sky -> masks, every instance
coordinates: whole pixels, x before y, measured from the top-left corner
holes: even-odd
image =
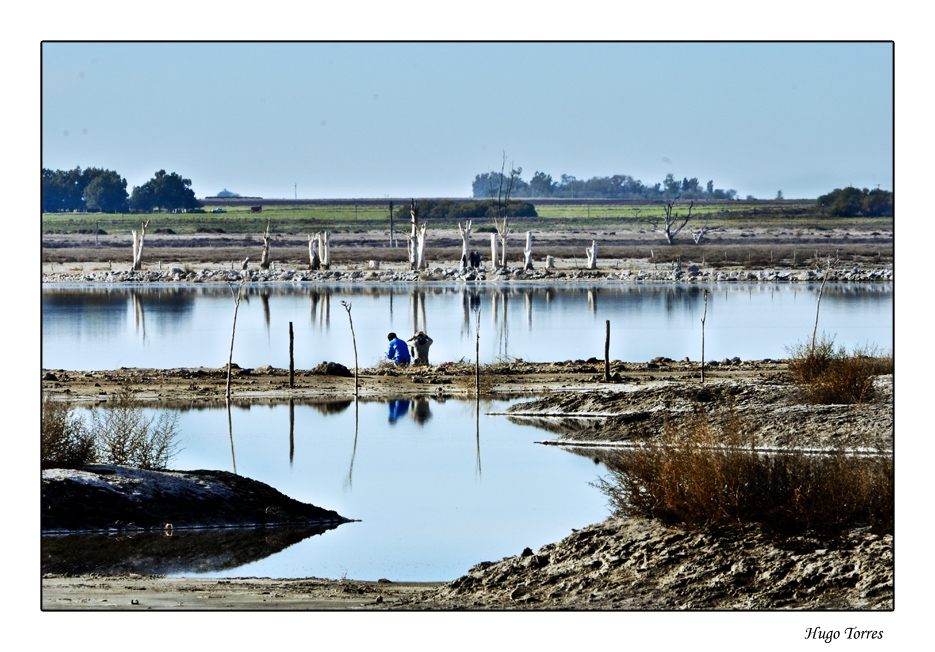
[[[847,185],[894,190],[893,42],[462,42],[400,43],[372,42],[45,42],[41,46],[41,166],[52,169],[99,167],[117,171],[133,190],[162,169],[190,179],[197,198],[225,191],[266,198],[353,198],[470,197],[475,174],[500,170],[505,156],[527,182],[539,170],[559,181],[563,173],[581,179],[625,173],[651,186],[670,173],[759,198],[813,198]]]

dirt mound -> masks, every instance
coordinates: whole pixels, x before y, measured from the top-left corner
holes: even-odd
[[[41,503],[42,509],[41,524],[43,532],[113,530],[155,530],[214,527],[249,527],[291,524],[340,523],[349,521],[333,511],[297,501],[288,497],[266,484],[225,471],[148,471],[117,466],[92,465],[78,469],[49,469],[42,472]]]
[[[432,599],[436,608],[503,609],[893,609],[893,537],[857,529],[835,539],[794,538],[773,540],[757,528],[719,530],[685,530],[642,519],[611,519],[576,531],[561,541],[545,546],[535,553],[528,548],[519,555],[495,563],[482,561],[464,576],[439,589]]]

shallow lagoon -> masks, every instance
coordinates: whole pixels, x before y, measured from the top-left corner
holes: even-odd
[[[131,571],[210,576],[309,577],[438,581],[455,579],[481,560],[493,561],[559,540],[572,530],[602,520],[609,514],[605,498],[591,483],[606,471],[589,458],[535,443],[555,436],[487,413],[503,411],[508,402],[481,402],[479,415],[473,401],[404,400],[406,405],[388,401],[318,405],[240,406],[231,411],[232,430],[229,434],[226,409],[194,409],[180,412],[180,452],[171,467],[190,470],[204,468],[228,470],[267,483],[295,499],[338,511],[343,516],[359,520],[288,544],[285,549],[243,565],[217,569],[204,550],[185,555],[162,535],[141,538],[137,548],[122,552],[136,564],[142,559],[172,556],[172,565],[132,566]],[[78,564],[88,564],[82,546],[101,548],[100,536],[73,536],[61,549],[71,550]],[[105,555],[96,558],[98,566],[75,568],[86,573],[120,565]],[[211,546],[238,547],[237,539],[222,544],[212,541]],[[56,567],[60,572],[68,563],[58,557]],[[256,534],[245,532],[243,548]]]

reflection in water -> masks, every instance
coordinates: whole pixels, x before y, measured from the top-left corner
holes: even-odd
[[[422,425],[432,417],[428,399],[424,397],[419,397],[414,400],[412,415],[413,419],[418,425]]]
[[[617,339],[612,345],[611,359],[645,362],[660,354],[677,360],[695,354],[704,290],[709,289],[709,319],[705,333],[711,359],[736,356],[742,359],[784,358],[785,346],[811,334],[819,283],[693,283],[675,284],[605,283],[571,287],[520,285],[508,282],[407,287],[390,284],[359,285],[309,285],[275,284],[245,287],[245,303],[257,294],[261,300],[246,308],[250,314],[237,355],[241,367],[288,366],[288,350],[271,322],[296,323],[297,367],[311,369],[324,359],[349,366],[354,361],[341,333],[330,333],[330,301],[367,297],[360,304],[361,341],[367,351],[382,343],[388,317],[397,332],[426,330],[429,315],[438,359],[452,361],[474,357],[470,312],[489,300],[492,331],[481,349],[481,362],[488,363],[506,356],[546,362],[595,356],[591,342],[601,342],[604,322],[608,319],[641,336]],[[44,286],[42,291],[43,367],[94,370],[128,367],[220,366],[226,359],[219,325],[227,321],[226,286],[140,286],[116,285],[105,287]],[[836,343],[848,348],[870,342],[887,349],[892,343],[892,283],[827,283],[822,296],[821,328],[836,334]],[[510,340],[509,326],[525,322],[524,338]],[[644,335],[665,333],[665,341]],[[399,298],[405,302],[403,311],[396,310]],[[553,337],[573,331],[577,337]],[[132,346],[144,340],[146,347]]]
[[[270,556],[303,540],[335,528],[336,523],[311,527],[255,528],[231,528],[199,530],[175,530],[172,534],[145,532],[129,535],[86,534],[76,535],[46,535],[41,537],[41,573],[86,574],[91,573],[112,575],[128,573],[157,574],[208,572],[235,568]]]
[[[410,406],[410,401],[407,399],[396,399],[388,402],[388,419],[389,423],[394,424],[402,417],[408,413]]]
[[[143,303],[138,292],[132,292],[131,297],[134,310],[134,321],[136,334],[141,334],[142,341],[145,345],[146,339],[145,316]]]
[[[269,300],[270,294],[268,290],[259,292],[264,315],[264,322],[266,329],[267,339],[269,342],[270,330],[270,309]]]
[[[233,473],[237,473],[236,461],[234,448],[233,431],[232,426],[231,403],[229,395],[226,399],[226,405],[228,424],[228,428],[230,443]]]
[[[289,457],[290,467],[292,467],[294,460],[294,448],[295,450],[294,442],[295,416],[294,401],[291,397],[289,400]]]
[[[353,446],[351,459],[347,478],[345,481],[345,489],[352,488],[352,478],[354,462],[356,456],[356,452],[359,429],[359,400],[356,396],[354,401],[355,409],[355,422]]]
[[[475,427],[476,449],[476,477],[480,478],[482,476],[481,467],[480,440],[479,418],[480,412],[480,403],[479,396],[475,396]]]
[[[319,327],[323,327],[327,330],[330,326],[330,309],[331,289],[324,290],[311,290],[309,294],[310,304],[310,321],[313,326],[317,323]]]

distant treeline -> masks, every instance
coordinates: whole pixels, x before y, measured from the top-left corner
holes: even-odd
[[[836,189],[830,193],[820,196],[816,202],[817,206],[827,210],[829,214],[836,216],[851,217],[861,216],[870,217],[894,216],[894,193],[877,188],[873,190],[861,189],[849,186],[842,189]]]
[[[607,177],[593,177],[587,180],[579,180],[573,176],[562,174],[558,182],[554,181],[551,175],[537,171],[529,182],[522,179],[522,167],[513,171],[512,186],[510,192],[510,197],[573,198],[588,198],[655,201],[680,199],[737,199],[737,190],[716,189],[711,179],[703,187],[697,178],[683,178],[680,182],[670,172],[662,182],[646,185],[628,175],[619,174]],[[472,186],[473,196],[480,198],[494,197],[505,194],[510,182],[510,175],[499,172],[487,172],[476,175]]]
[[[498,217],[496,200],[469,202],[458,202],[450,200],[418,200],[416,204],[417,214],[420,220],[459,220],[483,218],[494,218]],[[504,206],[506,215],[512,217],[537,217],[538,215],[534,206],[528,202],[516,201],[509,201]],[[411,220],[409,203],[394,210],[394,216],[396,220],[407,222]]]
[[[201,205],[191,188],[191,180],[183,178],[176,173],[167,174],[163,169],[156,172],[153,178],[141,186],[134,187],[131,194],[127,194],[127,181],[114,171],[97,168],[76,168],[72,170],[60,170],[42,169],[41,200],[42,212],[94,212],[115,213],[164,211],[169,212],[181,212],[199,209]]]

